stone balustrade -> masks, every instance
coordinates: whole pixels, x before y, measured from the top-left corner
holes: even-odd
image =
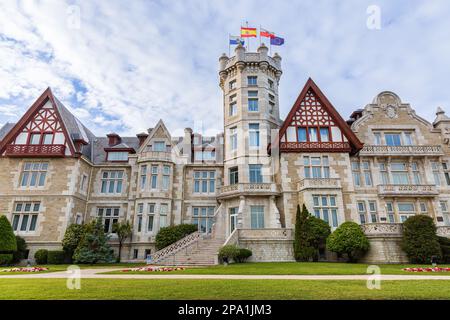
[[[406,196],[410,197],[419,196],[429,196],[433,197],[439,194],[435,185],[428,184],[418,185],[410,185],[412,184],[402,185],[391,184],[387,185],[378,185],[378,194],[381,196]]]
[[[188,235],[176,242],[150,255],[150,259],[147,261],[150,263],[156,263],[163,259],[176,253],[196,241],[200,238],[201,234],[197,231]]]
[[[172,162],[173,156],[171,152],[165,152],[149,151],[145,151],[147,152],[143,152],[140,157],[139,162],[150,161],[168,161]]]
[[[298,191],[301,191],[305,189],[340,189],[341,187],[341,183],[339,178],[307,178],[300,180],[298,183]]]
[[[438,236],[450,238],[450,226],[438,226],[437,229],[437,234]]]
[[[399,237],[402,235],[403,225],[400,223],[366,223],[368,224],[363,224],[362,223],[361,228],[368,237],[379,236],[390,236]]]
[[[237,184],[229,185],[219,188],[219,194],[218,198],[225,198],[243,195],[279,195],[279,190],[278,186],[274,183],[239,183]]]
[[[411,146],[413,145],[405,146],[397,146],[375,145],[365,145],[359,153],[360,156],[386,156],[393,155],[416,156],[437,156],[444,155],[443,151],[442,146],[438,145],[423,145]]]
[[[238,235],[238,240],[265,240],[270,239],[293,240],[293,229],[275,228],[266,228],[264,229],[238,229],[239,234]]]

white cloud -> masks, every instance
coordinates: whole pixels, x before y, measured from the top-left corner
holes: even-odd
[[[229,1],[88,1],[80,1],[80,29],[69,28],[67,7],[74,1],[24,1],[0,3],[0,102],[4,101],[0,110],[0,122],[11,121],[11,114],[1,111],[15,105],[15,114],[22,113],[38,97],[47,86],[51,86],[59,98],[94,132],[102,135],[111,131],[133,135],[155,125],[161,117],[171,131],[181,132],[184,127],[202,128],[209,133],[222,129],[222,102],[217,73],[218,58],[222,52],[228,51],[227,38],[229,33],[238,34],[240,25],[246,21],[256,26],[260,25],[285,37],[286,45],[275,50],[282,54],[283,75],[280,84],[280,101],[282,117],[286,115],[307,78],[311,76],[345,118],[355,109],[369,103],[376,94],[383,90],[395,90],[404,101],[410,102],[419,114],[432,121],[437,105],[449,109],[450,93],[448,89],[450,64],[449,20],[450,6],[446,1],[420,2],[409,2],[407,7],[390,1],[379,1],[382,20],[382,30],[368,30],[366,25],[368,1],[288,1],[280,1],[263,4],[259,1],[244,1],[230,5]],[[258,41],[253,39],[252,50],[256,49]]]

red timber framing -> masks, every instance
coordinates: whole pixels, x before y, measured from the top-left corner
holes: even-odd
[[[342,118],[326,97],[310,77],[294,104],[282,126],[279,133],[279,144],[280,152],[342,152],[354,154],[360,150],[363,146],[346,122]]]
[[[47,88],[43,93],[33,104],[19,121],[4,138],[0,143],[0,155],[15,157],[65,157],[67,145],[71,155],[76,155],[74,147],[57,107],[55,99],[50,88]],[[18,136],[22,134],[24,136],[21,141],[17,141]],[[57,135],[64,138],[55,141]],[[51,107],[45,105],[50,101]]]

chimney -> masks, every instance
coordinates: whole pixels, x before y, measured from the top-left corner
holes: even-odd
[[[120,143],[121,141],[121,137],[116,133],[109,133],[111,134],[107,134],[108,140],[109,138],[108,142],[109,146],[114,146]]]
[[[141,133],[140,133],[136,135],[139,140],[139,146],[140,146],[144,143],[146,139],[146,138],[150,135],[144,132],[143,132]]]
[[[193,130],[190,128],[185,128],[184,130],[183,149],[183,154],[185,154],[186,155],[188,159],[188,163],[190,163],[192,160],[192,136]]]

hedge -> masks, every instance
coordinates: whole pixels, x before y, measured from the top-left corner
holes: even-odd
[[[9,265],[13,260],[13,254],[0,254],[0,265]]]
[[[224,245],[219,251],[219,258],[223,260],[227,258],[228,261],[233,260],[234,262],[241,263],[245,262],[251,255],[252,257],[252,251],[248,249],[244,248],[241,248],[235,245]]]
[[[17,249],[18,250],[13,253],[13,263],[19,263],[21,259],[26,259],[27,247],[27,245],[25,241],[22,237],[18,236],[16,236]]]
[[[180,225],[164,227],[160,229],[155,239],[156,249],[160,250],[180,240],[186,236],[198,230],[198,226],[193,224],[180,224]]]
[[[51,250],[53,251],[48,251],[47,260],[47,264],[63,264],[65,261],[65,252],[62,250]]]
[[[36,251],[34,257],[37,264],[47,264],[48,256],[48,250],[44,249],[40,249]]]

